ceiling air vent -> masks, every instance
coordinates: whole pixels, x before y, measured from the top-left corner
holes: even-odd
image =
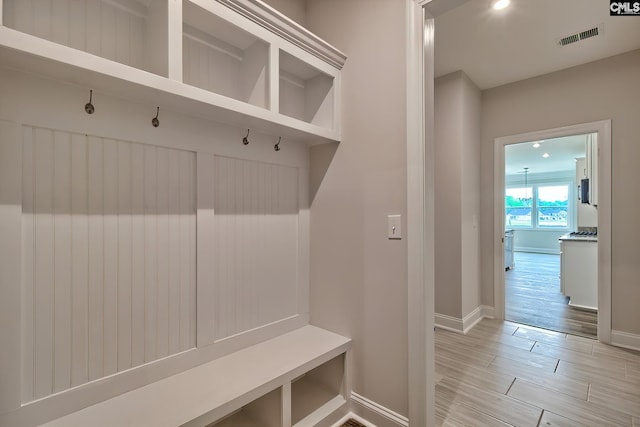
[[[564,37],[563,37],[558,40],[558,44],[561,46],[565,46],[571,44],[602,34],[602,25],[601,25]]]

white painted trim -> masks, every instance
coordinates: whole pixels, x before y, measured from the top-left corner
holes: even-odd
[[[640,351],[640,335],[634,334],[629,333],[620,331],[612,330],[611,333],[611,344],[615,346],[621,347],[637,351]]]
[[[429,2],[422,0],[405,0],[406,9],[407,105],[407,229],[409,238],[407,242],[408,260],[408,377],[409,415],[412,425],[419,426],[435,425],[434,340],[434,255],[435,251],[434,234],[434,155],[433,129],[434,117],[433,100],[434,64],[434,20],[423,7]]]
[[[611,322],[611,233],[612,229],[611,214],[611,119],[592,122],[501,137],[494,139],[494,279],[494,305],[496,318],[504,320],[504,253],[502,240],[504,227],[504,172],[504,156],[505,146],[521,142],[546,139],[597,132],[598,136],[598,186],[599,190],[598,224],[598,338],[601,342],[610,343],[612,339]]]
[[[380,416],[396,425],[400,427],[409,427],[409,419],[381,405],[358,394],[352,391],[351,396],[351,401],[356,404],[358,404],[370,411]]]
[[[560,255],[560,251],[547,248],[525,247],[514,247],[514,252],[518,252],[537,253],[547,254]]]
[[[495,311],[494,307],[484,305],[481,306],[482,312],[482,317],[485,318],[494,319],[495,317]]]
[[[463,323],[462,319],[442,314],[435,313],[435,326],[438,328],[450,331],[459,333],[463,333],[464,328],[463,327]]]
[[[483,319],[482,306],[479,306],[466,316],[463,318],[462,323],[463,329],[463,333],[466,334],[477,324]]]
[[[297,23],[261,1],[255,0],[217,0],[217,1],[287,41],[338,69],[342,68],[346,60],[346,55],[332,45],[321,39]]]
[[[494,308],[489,306],[481,305],[474,310],[462,319],[438,313],[435,314],[435,326],[442,329],[458,333],[466,334],[484,318],[494,318]]]

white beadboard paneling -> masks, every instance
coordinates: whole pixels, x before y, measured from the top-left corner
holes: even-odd
[[[39,398],[51,394],[53,390],[53,381],[54,289],[54,228],[53,205],[53,164],[52,160],[54,152],[53,131],[35,128],[34,133],[34,161],[32,167],[34,178],[35,241],[34,248],[34,296],[35,352],[34,374],[35,380],[34,397]]]
[[[88,313],[89,319],[88,328],[89,332],[88,365],[89,380],[100,378],[104,375],[104,311],[103,301],[104,293],[104,247],[103,186],[103,144],[101,139],[96,137],[88,137],[87,145],[88,183],[89,240],[88,244],[89,248],[89,282]]]
[[[216,156],[213,175],[215,248],[213,260],[215,273],[214,292],[214,337],[218,340],[231,336],[298,314],[297,288],[298,260],[298,168]]]
[[[103,240],[103,324],[104,334],[103,338],[104,342],[103,349],[104,358],[103,365],[103,375],[109,375],[117,372],[118,338],[118,218],[118,159],[117,140],[103,140],[103,227],[104,231]]]
[[[21,209],[22,187],[22,129],[17,123],[0,120],[0,237],[0,284],[0,334],[0,359],[3,365],[0,371],[0,414],[20,408],[21,393],[20,388],[21,378],[24,373],[19,367],[24,361],[21,357],[21,351],[25,346],[25,342],[21,338],[19,325],[26,318],[20,303],[22,289],[18,286],[25,269],[20,262],[23,246],[21,235],[24,225]],[[33,183],[26,183],[30,188],[33,196]],[[28,392],[33,390],[31,381]],[[28,267],[32,269],[33,264],[31,261]],[[31,231],[34,222],[30,221]],[[33,364],[32,359],[25,362]],[[28,282],[32,284],[31,275]],[[32,330],[29,336],[33,337]]]
[[[147,10],[140,2],[133,2],[127,7],[123,7],[127,2],[120,3],[107,0],[5,0],[5,8],[4,25],[32,35],[81,50],[128,65],[143,68],[143,54],[145,42],[146,20]]]
[[[157,148],[157,166],[156,170],[158,182],[157,189],[157,228],[158,232],[157,237],[157,250],[158,254],[157,271],[157,314],[156,318],[157,326],[157,340],[156,345],[158,358],[164,357],[169,354],[169,274],[170,270],[169,265],[170,260],[169,251],[170,247],[169,234],[169,181],[170,177],[169,170],[170,158],[168,149]]]
[[[54,230],[54,299],[53,303],[54,319],[54,353],[53,357],[54,363],[54,393],[70,387],[71,367],[71,267],[71,135],[67,132],[54,132],[53,175],[53,208]]]
[[[191,348],[195,345],[195,216],[195,153],[66,132],[24,126],[22,137],[23,176],[22,217],[22,337],[21,399],[24,403]]]
[[[85,135],[71,134],[71,251],[72,255],[71,290],[72,294],[71,298],[72,306],[71,319],[72,323],[71,374],[71,387],[88,382],[88,315],[89,260],[88,256],[89,248],[88,185],[88,161],[87,139]]]
[[[157,301],[158,254],[157,249],[158,221],[156,213],[158,208],[157,201],[157,148],[149,146],[144,146],[144,207],[145,237],[145,326],[145,363],[157,359]]]
[[[197,228],[198,232],[197,245],[197,252],[202,257],[197,266],[197,346],[202,348],[213,343],[215,338],[214,333],[214,314],[212,308],[215,302],[215,292],[214,285],[217,272],[214,267],[214,263],[205,254],[215,254],[216,246],[216,240],[214,214],[214,205],[213,182],[215,157],[204,153],[197,153],[197,176]]]
[[[137,366],[145,363],[145,256],[146,252],[145,241],[145,227],[144,204],[145,185],[144,154],[145,147],[139,144],[131,144],[131,203],[132,225],[132,256],[131,260],[132,276],[131,305],[131,366]]]
[[[22,266],[21,289],[21,378],[21,401],[26,402],[34,399],[34,386],[35,324],[34,306],[35,298],[34,274],[35,268],[34,252],[35,230],[35,178],[33,168],[34,158],[33,129],[28,127],[23,127],[22,132],[23,165],[22,170],[22,246],[21,261]]]
[[[132,327],[132,231],[132,181],[131,177],[132,171],[131,144],[120,140],[117,144],[117,189],[118,193],[117,204],[118,233],[117,266],[118,271],[117,284],[117,305],[118,309],[117,320],[117,335],[118,339],[117,350],[117,370],[121,371],[131,367]]]

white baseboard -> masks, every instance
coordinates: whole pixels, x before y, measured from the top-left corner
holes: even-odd
[[[406,427],[410,426],[408,418],[393,411],[356,393],[351,391],[351,400],[352,404],[357,405],[369,413],[376,419],[380,420],[382,421],[377,424],[381,426]],[[369,421],[360,421],[366,425],[373,426]]]
[[[524,247],[514,247],[514,252],[540,253],[545,254],[549,254],[558,255],[560,254],[559,249],[546,248]]]
[[[479,322],[484,318],[494,318],[495,311],[493,307],[482,305],[475,309],[462,319],[437,313],[435,315],[435,326],[439,328],[459,333],[466,334]]]
[[[633,350],[640,351],[640,335],[632,334],[626,332],[611,330],[611,344],[615,346],[621,347]]]

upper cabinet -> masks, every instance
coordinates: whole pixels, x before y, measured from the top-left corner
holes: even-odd
[[[588,135],[587,134],[586,147],[586,163],[585,167],[586,171],[586,176],[589,180],[589,203],[594,206],[598,206],[598,162],[599,154],[597,140],[597,133],[593,133]]]
[[[108,92],[137,102],[148,103],[236,126],[254,128],[267,134],[312,143],[340,141],[340,71],[347,57],[338,50],[260,1],[256,0],[2,0],[0,36],[0,66],[9,66],[100,91]]]

